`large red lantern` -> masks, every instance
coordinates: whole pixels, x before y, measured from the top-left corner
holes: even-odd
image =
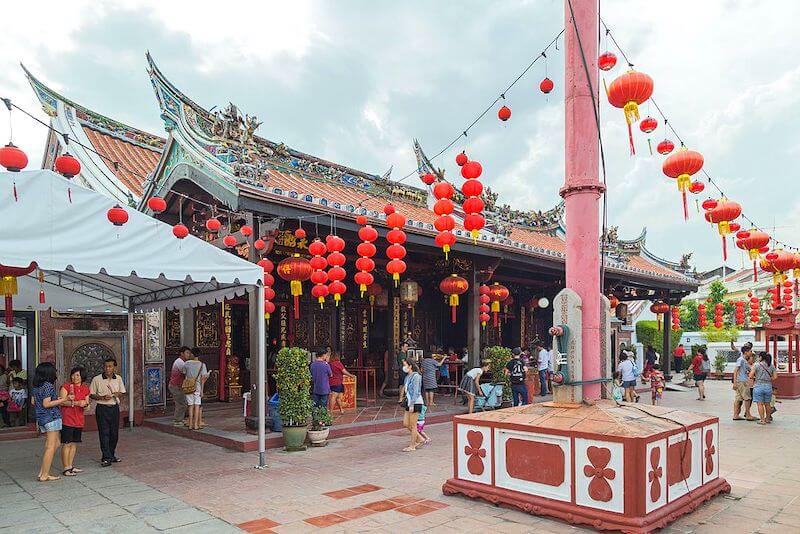
[[[386,248],[386,253],[390,260],[387,264],[387,273],[391,274],[396,287],[399,285],[400,275],[405,272],[407,267],[405,263],[402,259],[405,255],[405,247],[403,246],[406,240],[406,234],[402,229],[406,223],[406,218],[395,210],[393,206],[389,205],[384,209],[385,214],[389,206],[392,210],[387,214],[386,221],[387,226],[392,229],[387,234],[386,238],[390,245]],[[438,183],[436,187],[440,187]]]
[[[727,260],[727,237],[731,232],[731,222],[740,216],[742,211],[741,205],[733,201],[723,198],[718,200],[715,207],[706,211],[705,217],[708,222],[717,225],[718,232],[722,239],[723,251],[723,260]]]
[[[662,321],[665,314],[670,312],[670,306],[662,301],[657,301],[651,305],[650,310],[653,313],[657,315],[658,325],[659,332],[662,328]]]
[[[510,293],[506,287],[496,282],[489,286],[489,291],[488,295],[491,302],[491,309],[493,316],[493,327],[499,327],[499,315],[501,303],[502,302],[507,299]]]
[[[10,328],[14,326],[13,315],[13,296],[18,293],[17,277],[28,275],[35,270],[36,264],[32,262],[26,267],[15,267],[0,265],[0,293],[4,294],[5,302],[5,325]]]
[[[753,282],[757,281],[758,262],[760,258],[761,250],[769,244],[771,238],[768,234],[754,228],[749,230],[742,230],[736,233],[736,246],[739,248],[748,252],[749,257],[753,262]]]
[[[122,226],[129,221],[129,217],[128,212],[117,203],[115,206],[108,210],[107,215],[108,220],[115,226]]]
[[[654,85],[652,78],[646,74],[630,70],[613,80],[608,89],[607,94],[609,102],[615,107],[623,109],[628,127],[629,139],[631,154],[635,154],[635,149],[631,126],[633,122],[639,120],[638,106],[645,102],[652,96]]]
[[[2,166],[11,172],[19,172],[27,166],[28,162],[27,154],[10,142],[0,149],[0,165]]]
[[[312,297],[317,298],[321,309],[324,305],[325,298],[329,293],[329,289],[327,285],[328,279],[328,274],[325,270],[329,263],[324,256],[327,251],[327,247],[322,241],[317,238],[309,244],[308,248],[309,252],[312,256],[309,262],[312,269],[310,276],[310,280],[314,285],[311,290]]]
[[[290,291],[294,301],[294,318],[299,320],[299,298],[302,294],[302,282],[309,279],[312,271],[311,265],[308,260],[299,256],[299,254],[294,254],[293,256],[286,258],[279,263],[277,269],[278,275],[283,279],[290,282]]]
[[[159,197],[151,197],[147,202],[148,208],[156,214],[159,214],[167,210],[167,203],[163,198]]]
[[[616,55],[609,51],[605,51],[598,58],[598,67],[600,70],[607,71],[611,70],[617,63],[617,59]]]
[[[442,280],[439,285],[440,291],[446,295],[448,295],[448,303],[451,308],[451,322],[456,324],[457,318],[457,308],[459,304],[459,295],[465,293],[469,288],[469,284],[466,279],[455,274],[451,274],[450,276]]]
[[[360,256],[356,261],[356,267],[359,271],[354,278],[355,282],[359,284],[360,296],[363,297],[368,288],[374,281],[374,276],[370,273],[375,267],[375,263],[372,258],[376,253],[376,246],[372,243],[378,239],[378,233],[371,225],[364,225],[358,232],[359,237],[362,241],[357,248],[357,252]]]
[[[688,220],[688,213],[686,195],[692,183],[692,176],[702,169],[704,161],[703,157],[699,152],[682,147],[679,151],[667,157],[662,164],[662,170],[665,175],[669,177],[677,180],[677,186],[682,196],[684,216]]]
[[[55,171],[68,178],[72,178],[80,173],[81,167],[80,162],[68,152],[67,152],[56,158],[54,165]]]

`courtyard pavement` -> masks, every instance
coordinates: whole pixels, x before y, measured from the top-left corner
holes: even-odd
[[[402,430],[332,440],[328,446],[292,454],[271,450],[267,454],[269,469],[253,470],[256,454],[236,452],[143,428],[122,432],[118,451],[125,461],[102,471],[97,465],[96,434],[86,434],[78,463],[88,471],[77,477],[43,485],[34,481],[42,440],[0,443],[0,531],[142,532],[156,530],[195,532],[227,532],[237,527],[250,532],[415,532],[533,532],[554,533],[587,531],[566,524],[458,497],[445,497],[440,490],[443,482],[452,475],[452,442],[450,422],[426,427],[433,442],[415,453],[401,453],[408,440]],[[731,495],[718,497],[662,531],[672,533],[800,533],[800,401],[783,401],[772,426],[731,420],[731,382],[708,382],[706,402],[697,402],[695,392],[667,393],[664,404],[720,416],[721,473],[733,486]]]

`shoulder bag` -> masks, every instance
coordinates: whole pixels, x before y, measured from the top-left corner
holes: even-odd
[[[195,393],[196,389],[197,383],[202,372],[203,365],[202,362],[197,373],[197,374],[194,378],[187,376],[183,379],[181,386],[182,391],[186,394],[191,394]]]

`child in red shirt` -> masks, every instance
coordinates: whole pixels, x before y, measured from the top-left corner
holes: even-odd
[[[665,382],[663,373],[660,370],[660,365],[656,363],[653,367],[649,377],[651,387],[652,403],[654,405],[658,405],[663,395]]]

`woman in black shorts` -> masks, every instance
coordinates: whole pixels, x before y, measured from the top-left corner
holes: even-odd
[[[69,381],[61,386],[58,397],[65,400],[61,407],[63,421],[60,438],[62,446],[61,454],[64,476],[73,476],[83,471],[74,466],[74,460],[77,450],[77,444],[82,442],[82,432],[84,425],[84,412],[89,402],[89,388],[86,382],[86,370],[80,366],[71,368]]]

